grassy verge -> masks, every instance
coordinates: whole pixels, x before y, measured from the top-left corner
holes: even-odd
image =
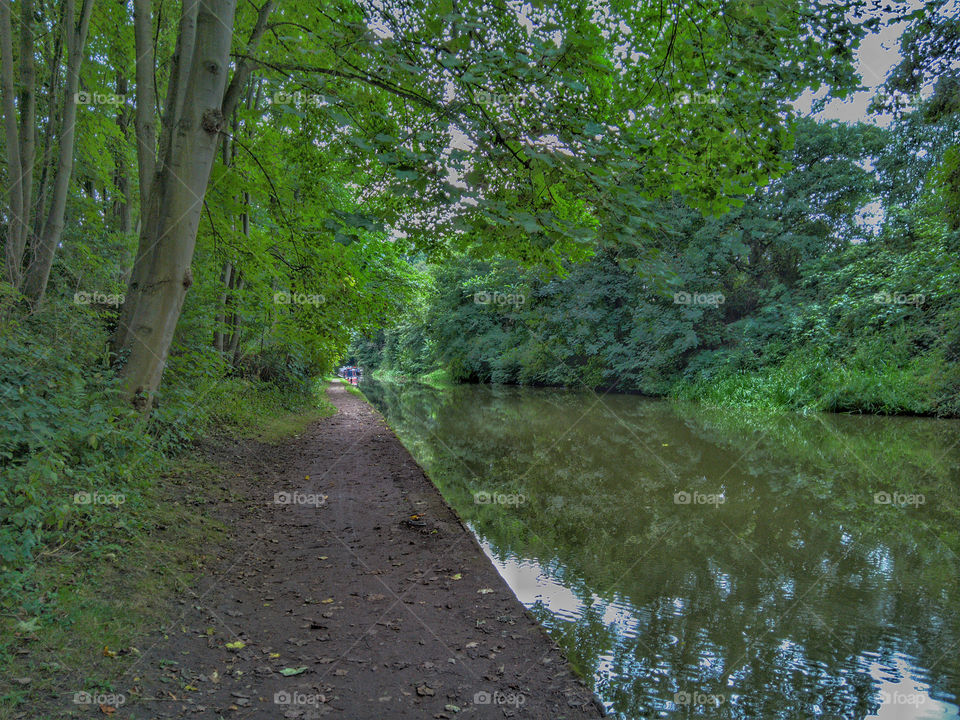
[[[154,454],[136,468],[140,482],[114,486],[113,501],[81,506],[56,536],[57,545],[43,544],[30,563],[5,574],[0,594],[0,720],[23,718],[40,719],[32,703],[68,706],[72,693],[120,692],[114,685],[126,671],[125,686],[136,676],[137,656],[147,648],[135,647],[139,637],[170,622],[169,610],[173,597],[182,596],[229,542],[229,531],[209,510],[232,496],[229,471],[203,461],[195,450],[188,449],[179,453]],[[322,393],[306,398],[243,382],[204,409],[209,425],[232,435],[274,443],[301,432],[310,422],[336,411]],[[77,714],[99,713],[95,705],[77,705]]]
[[[252,389],[233,402],[220,408],[217,418],[219,424],[237,437],[250,438],[270,444],[277,444],[287,438],[300,434],[312,422],[335,413],[336,409],[326,397],[323,389],[329,380],[319,379],[315,384],[311,401],[304,404],[302,398],[285,393]]]
[[[792,353],[782,363],[749,372],[719,371],[711,377],[679,382],[669,394],[676,399],[695,402],[714,407],[738,407],[781,411],[788,410],[866,413],[884,415],[929,415],[955,417],[960,413],[956,392],[957,380],[955,368],[934,355],[915,357],[899,362],[862,353],[843,361],[811,351]]]

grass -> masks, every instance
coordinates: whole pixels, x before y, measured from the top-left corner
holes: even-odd
[[[826,357],[814,351],[792,353],[782,363],[750,372],[719,371],[712,377],[681,381],[671,391],[670,396],[683,401],[695,401],[711,407],[740,407],[774,411],[790,410],[865,413],[885,415],[955,415],[956,409],[952,403],[937,401],[938,395],[950,397],[949,378],[945,381],[937,377],[938,359],[933,357],[916,357],[902,364],[864,352],[845,359]]]
[[[444,368],[439,368],[431,372],[416,378],[423,383],[438,388],[444,388],[451,387],[455,384],[451,377],[448,369]]]
[[[169,614],[172,598],[185,595],[229,540],[229,529],[205,510],[231,498],[231,483],[226,470],[204,461],[191,449],[175,457],[165,457],[140,471],[153,476],[125,505],[92,507],[87,517],[95,531],[83,525],[73,540],[41,550],[16,583],[0,593],[0,720],[28,717],[32,720],[67,716],[62,709],[74,692],[111,692],[124,671],[133,668],[124,686],[136,675],[137,642],[150,631],[173,621]],[[210,409],[217,425],[232,435],[276,444],[303,431],[309,423],[336,412],[334,406],[319,392],[309,399],[248,385]],[[48,703],[59,707],[56,713],[44,716],[39,708]],[[89,715],[89,707],[77,704],[77,714]]]
[[[224,393],[224,401],[217,403],[213,416],[216,426],[225,429],[238,437],[249,438],[274,445],[289,437],[300,434],[312,422],[334,414],[336,410],[323,391],[326,381],[318,379],[313,386],[306,402],[302,394],[288,391],[260,387],[246,382],[240,383],[229,393]]]
[[[221,470],[189,457],[179,462],[180,469],[163,474],[143,496],[138,511],[151,515],[144,529],[134,529],[134,523],[119,517],[118,526],[126,530],[111,542],[67,552],[53,548],[40,554],[30,578],[24,582],[16,608],[5,608],[0,635],[0,687],[0,719],[22,717],[21,712],[31,707],[30,701],[42,698],[66,703],[74,692],[112,692],[114,681],[133,665],[141,649],[134,645],[147,630],[169,622],[169,599],[186,591],[216,556],[215,549],[227,542],[227,527],[196,508],[223,500],[228,496],[228,482]],[[122,506],[112,509],[118,514],[125,511]]]

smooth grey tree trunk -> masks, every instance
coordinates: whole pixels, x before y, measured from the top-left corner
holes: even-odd
[[[185,0],[182,7],[166,100],[158,155],[155,115],[156,89],[154,78],[155,63],[151,14],[151,0],[134,0],[134,20],[137,82],[135,127],[138,153],[138,173],[141,200],[139,222],[138,245],[112,345],[113,352],[118,355],[130,347],[133,336],[133,321],[140,298],[140,292],[147,281],[157,237],[155,230],[160,210],[161,192],[153,192],[154,182],[161,182],[164,165],[168,163],[174,129],[177,125],[190,70],[197,33],[198,0]]]
[[[150,239],[150,262],[138,292],[130,323],[129,353],[122,369],[127,395],[137,406],[146,409],[152,405],[153,396],[159,386],[187,291],[192,284],[191,264],[203,203],[224,119],[222,105],[227,82],[236,0],[204,0],[196,10],[196,30],[193,38],[184,38],[182,48],[193,47],[187,84],[169,109],[182,108],[179,121],[173,126],[168,163],[164,163],[156,173],[149,192],[150,217],[142,232]]]

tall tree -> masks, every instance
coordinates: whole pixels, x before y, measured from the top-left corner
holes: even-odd
[[[57,164],[53,174],[53,192],[49,207],[35,206],[32,200],[33,175],[35,162],[35,125],[34,8],[32,0],[25,0],[22,5],[20,66],[21,88],[18,107],[14,99],[14,63],[12,51],[13,37],[9,1],[0,2],[0,90],[6,136],[9,194],[8,214],[10,218],[5,255],[7,280],[16,288],[22,289],[35,305],[43,299],[54,257],[62,236],[68,191],[73,168],[77,98],[80,71],[94,0],[83,0],[78,15],[75,0],[65,0],[62,21],[56,29],[64,35],[68,54],[63,98],[60,106],[46,108],[52,119],[55,113],[60,125],[60,132]],[[31,227],[36,225],[32,216],[33,207],[44,213],[39,237],[31,242],[31,257],[25,273],[23,264]],[[20,114],[19,127],[17,120],[18,108]],[[50,77],[51,88],[55,80]]]
[[[139,406],[148,408],[159,385],[188,288],[193,284],[191,265],[205,195],[225,119],[231,115],[252,70],[245,59],[238,62],[229,86],[227,81],[236,5],[235,0],[208,1],[188,0],[184,4],[176,63],[169,85],[159,159],[148,191],[140,190],[148,209],[140,237],[140,251],[136,257],[123,315],[129,318],[119,350],[123,358],[122,372],[130,398]],[[260,10],[247,50],[253,52],[264,32],[273,3],[268,1]],[[138,137],[138,146],[146,150],[145,144]]]

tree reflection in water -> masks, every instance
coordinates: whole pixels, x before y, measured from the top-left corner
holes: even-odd
[[[957,717],[960,674],[960,505],[956,497],[960,484],[960,422],[913,418],[777,415],[711,410],[630,396],[494,386],[459,386],[447,389],[366,381],[362,389],[471,527],[522,601],[535,612],[581,673],[594,679],[598,693],[620,717],[803,718],[886,718],[898,720]]]

